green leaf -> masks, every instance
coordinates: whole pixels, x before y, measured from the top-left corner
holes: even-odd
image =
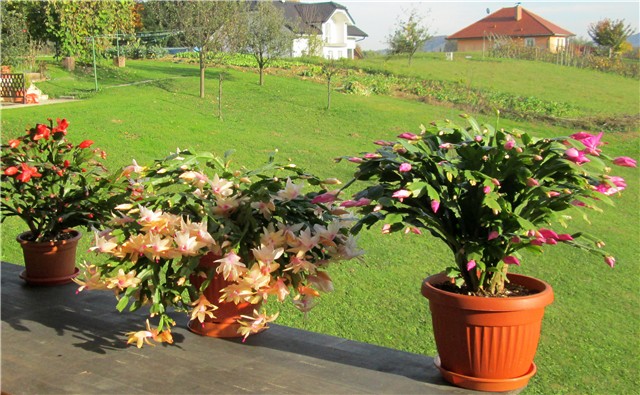
[[[116,307],[119,312],[122,312],[127,306],[129,302],[129,297],[125,295],[121,297]]]

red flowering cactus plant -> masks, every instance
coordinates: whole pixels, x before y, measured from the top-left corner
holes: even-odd
[[[378,141],[379,149],[362,157],[345,157],[358,165],[354,180],[373,181],[370,185],[356,194],[355,199],[347,204],[360,207],[363,217],[353,228],[354,233],[381,221],[383,234],[400,230],[421,234],[423,229],[444,242],[453,254],[456,266],[448,268],[448,275],[468,294],[494,295],[503,293],[509,265],[520,265],[520,249],[540,250],[541,246],[562,243],[580,248],[603,257],[606,263],[613,267],[615,258],[601,249],[604,244],[599,239],[582,232],[567,234],[551,229],[557,224],[564,225],[571,212],[595,207],[598,203],[612,204],[609,196],[620,193],[626,185],[622,178],[611,175],[607,160],[617,165],[636,167],[636,161],[627,157],[611,159],[602,152],[601,133],[596,135],[580,132],[569,137],[535,138],[519,130],[507,131],[480,124],[465,115],[470,124],[466,128],[447,120],[423,127],[419,134],[403,133],[396,142]]]
[[[48,124],[39,124],[27,130],[25,134],[2,145],[2,178],[1,203],[2,220],[12,216],[19,217],[29,227],[31,242],[55,241],[64,236],[63,230],[80,226],[87,227],[99,224],[105,214],[100,208],[105,200],[104,187],[109,184],[105,178],[106,170],[102,162],[106,155],[104,151],[92,147],[93,141],[85,140],[78,144],[71,143],[66,137],[69,125],[66,119],[57,119],[55,127],[51,119]]]
[[[258,170],[240,169],[233,171],[227,161],[212,155],[179,151],[151,166],[140,166],[135,162],[124,169],[123,176],[129,189],[128,200],[113,209],[120,214],[114,217],[110,229],[97,233],[94,251],[108,256],[108,260],[85,265],[84,271],[76,281],[84,289],[112,289],[119,297],[118,309],[136,310],[144,306],[149,307],[150,318],[158,319],[157,326],[129,333],[129,343],[171,342],[171,326],[176,323],[167,313],[169,307],[189,313],[192,320],[204,321],[205,317],[215,317],[218,302],[249,303],[256,305],[253,315],[242,317],[238,331],[244,338],[261,330],[278,316],[267,312],[268,302],[289,300],[304,314],[313,308],[322,292],[332,292],[333,285],[327,270],[331,263],[350,259],[362,254],[353,235],[347,231],[354,221],[346,211],[337,205],[336,191],[326,191],[325,186],[339,183],[336,179],[321,180],[291,164],[280,166],[271,161]],[[220,274],[231,284],[223,289],[221,300],[208,300],[203,292],[215,274]],[[201,257],[209,253],[216,257],[217,267],[206,269],[198,265]],[[199,287],[192,282],[195,276],[207,279]],[[303,192],[306,184],[316,187],[314,191]]]

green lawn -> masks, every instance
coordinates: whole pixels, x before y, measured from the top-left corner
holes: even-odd
[[[70,77],[51,65],[52,81],[38,85],[46,93],[67,94],[75,90],[88,99],[71,103],[2,110],[2,141],[22,133],[25,127],[49,118],[66,117],[71,124],[68,137],[75,142],[91,139],[108,152],[110,169],[116,169],[136,159],[142,165],[179,147],[213,151],[218,154],[235,148],[235,164],[251,166],[261,163],[275,148],[281,161],[290,160],[324,177],[336,176],[346,182],[355,167],[346,162],[336,164],[332,158],[374,149],[373,140],[391,138],[403,131],[417,132],[419,125],[442,117],[457,118],[458,110],[382,96],[361,97],[333,93],[331,113],[325,112],[326,87],[312,82],[268,75],[264,87],[257,86],[258,75],[250,71],[226,71],[223,98],[224,121],[217,120],[217,69],[207,70],[207,98],[198,98],[197,67],[177,63],[127,60],[127,68],[118,72],[100,70],[102,92],[90,94],[93,84],[92,75]],[[562,246],[548,247],[544,255],[527,255],[518,271],[547,280],[555,290],[556,300],[547,310],[536,363],[539,371],[523,394],[633,394],[640,386],[640,294],[637,287],[640,279],[636,267],[640,254],[639,169],[615,168],[615,174],[625,177],[629,185],[623,196],[614,199],[617,206],[603,214],[593,212],[590,225],[577,218],[572,225],[602,237],[619,262],[613,270],[596,258]],[[326,297],[305,319],[286,304],[277,323],[427,355],[435,355],[427,302],[419,293],[421,280],[452,262],[447,249],[428,237],[400,235],[382,236],[378,228],[363,234],[360,242],[367,251],[366,259],[332,267],[336,291]],[[627,83],[597,92],[593,100],[598,100],[603,111],[614,114],[619,106],[638,109],[638,83],[627,79]],[[606,134],[608,154],[640,158],[638,132]],[[21,263],[20,251],[13,239],[24,226],[10,219],[2,225],[2,260]],[[576,131],[500,119],[500,127],[523,129],[539,136],[565,135]],[[480,60],[477,72],[474,68],[474,83],[492,84],[495,88],[516,89],[514,81],[497,81],[498,76],[509,79],[511,75],[496,73],[493,81],[483,74]],[[568,83],[548,87],[546,95],[572,98]],[[518,76],[528,81],[537,79],[521,64]],[[85,235],[81,259],[96,259],[85,252],[91,237]],[[126,87],[113,87],[124,82],[156,80]],[[528,82],[522,93],[532,94],[534,82]],[[591,71],[585,81],[600,78],[600,74]],[[565,74],[565,68],[555,68],[556,74]],[[632,94],[625,86],[636,84]],[[576,70],[579,80],[584,70]],[[496,121],[478,116],[481,121]]]
[[[443,80],[462,83],[474,88],[482,88],[524,96],[534,96],[541,99],[571,104],[593,114],[637,114],[640,109],[640,96],[638,92],[638,81],[618,75],[571,67],[558,66],[554,64],[532,61],[523,61],[512,59],[482,58],[482,53],[454,53],[454,61],[446,61],[444,53],[417,53],[409,67],[406,57],[375,57],[361,61],[362,67],[389,70],[397,74],[420,77],[426,79]]]

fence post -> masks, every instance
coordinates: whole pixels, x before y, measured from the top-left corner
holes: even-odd
[[[96,62],[95,43],[95,37],[92,36],[92,43],[93,61],[94,75],[95,89],[96,93],[98,90],[97,71]]]

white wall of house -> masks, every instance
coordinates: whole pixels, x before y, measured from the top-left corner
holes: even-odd
[[[322,25],[322,36],[317,38],[323,43],[322,51],[318,54],[328,59],[353,58],[356,45],[356,37],[349,37],[347,34],[347,25],[351,22],[347,14],[341,10],[336,10],[329,20]],[[300,57],[308,54],[309,48],[309,39],[306,37],[299,37],[293,40],[292,53],[292,57]]]

